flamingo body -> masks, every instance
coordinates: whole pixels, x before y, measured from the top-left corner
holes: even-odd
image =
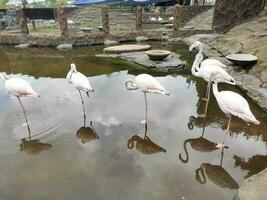
[[[169,17],[169,21],[173,21],[174,19],[174,17]]]
[[[252,123],[257,125],[261,123],[255,118],[255,117],[252,113],[249,106],[248,102],[240,95],[234,92],[230,91],[220,91],[222,92],[218,92],[217,96],[215,96],[219,106],[222,111],[227,115],[233,115],[240,118],[245,121],[249,123]]]
[[[6,76],[4,86],[8,93],[14,96],[19,97],[26,96],[30,96],[39,97],[40,95],[32,89],[31,85],[26,81],[20,78],[12,77],[14,78],[7,78]]]
[[[85,75],[77,71],[76,68],[75,64],[71,64],[71,69],[68,73],[66,78],[68,82],[72,84],[76,89],[88,92],[93,91],[94,91],[91,86],[89,82],[89,81]]]
[[[135,85],[136,83],[137,89],[139,89],[143,91],[143,92],[156,93],[157,93],[169,96],[169,93],[155,78],[150,75],[146,74],[141,74],[137,76],[136,77],[134,83]]]
[[[164,21],[163,20],[159,15],[158,20],[160,22]]]
[[[149,17],[150,21],[155,22],[158,20],[154,17]]]

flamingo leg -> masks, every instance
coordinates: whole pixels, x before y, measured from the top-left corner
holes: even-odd
[[[145,102],[145,123],[147,123],[147,112],[148,108],[147,103],[147,97],[146,92],[144,92]]]
[[[205,109],[204,113],[199,116],[200,117],[204,118],[205,116],[206,118],[209,103],[210,97],[210,92],[211,84],[209,81],[207,86],[206,93],[206,98],[201,99],[206,101],[205,108]]]
[[[19,96],[18,98],[17,96],[18,99],[23,112],[24,116],[27,126],[27,127],[29,134],[29,140],[31,140],[31,133],[28,121],[25,110],[22,103]]]
[[[78,90],[80,95],[81,100],[83,108],[84,120],[84,125],[85,127],[86,119],[85,110],[83,98],[81,93],[80,90]]]
[[[229,116],[229,118],[227,128],[225,131],[225,134],[224,139],[222,144],[218,143],[216,147],[219,148],[224,148],[225,146],[225,142],[228,135],[231,121],[231,116]]]

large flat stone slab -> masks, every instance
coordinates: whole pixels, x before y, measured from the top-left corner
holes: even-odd
[[[245,181],[241,186],[239,190],[239,196],[240,200],[266,200],[267,198],[267,192],[266,188],[267,182],[267,169],[266,169],[261,172],[255,175],[250,177],[247,179]]]
[[[142,65],[150,69],[155,69],[163,71],[167,71],[171,69],[184,69],[186,64],[180,59],[178,55],[172,52],[168,57],[161,61],[153,61],[149,59],[149,58],[144,51],[140,51],[142,52],[136,52],[122,53],[120,54],[121,58],[134,63]]]
[[[149,45],[138,45],[132,44],[130,45],[121,45],[109,47],[105,48],[104,51],[106,53],[119,53],[130,52],[143,51],[148,50],[152,47]]]

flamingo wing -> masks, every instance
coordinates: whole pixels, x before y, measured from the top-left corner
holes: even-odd
[[[202,67],[206,65],[212,65],[217,66],[222,68],[226,68],[227,66],[219,61],[220,60],[214,59],[204,59],[206,60],[202,61],[201,66]]]
[[[218,99],[217,99],[219,106],[222,110],[224,113],[236,116],[244,120],[245,121],[250,122],[257,123],[257,121],[255,117],[252,113],[249,106],[248,102],[240,95],[234,92],[230,91],[221,91],[223,92],[219,92]]]
[[[80,90],[88,91],[92,90],[92,88],[89,82],[89,81],[86,76],[79,72],[73,72],[70,77],[71,82],[74,86],[75,87]]]

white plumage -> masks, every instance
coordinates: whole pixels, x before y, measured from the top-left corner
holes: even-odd
[[[154,17],[149,17],[150,21],[155,22],[158,20]]]
[[[222,78],[222,74],[218,72],[211,74],[211,79],[213,82],[213,92],[216,99],[220,108],[229,118],[229,120],[231,119],[231,115],[233,115],[240,118],[249,123],[253,123],[257,125],[261,123],[255,118],[255,117],[251,111],[248,102],[240,95],[234,92],[230,91],[223,91],[219,92],[218,89],[218,83],[221,82]],[[230,121],[227,130],[228,131],[230,125]]]
[[[173,21],[174,19],[174,17],[169,17],[169,21]]]
[[[153,93],[157,93],[165,95],[169,95],[170,94],[155,78],[150,75],[146,74],[141,74],[137,76],[136,75],[135,81],[129,80],[126,81],[126,88],[130,90],[140,89],[141,91],[146,92]]]
[[[164,20],[159,16],[157,20],[160,22],[162,22]]]
[[[76,89],[81,90],[87,92],[92,92],[94,91],[91,86],[89,82],[89,81],[85,75],[77,71],[76,68],[75,64],[72,63],[71,66],[71,68],[66,77],[66,78],[70,84],[71,83]]]

